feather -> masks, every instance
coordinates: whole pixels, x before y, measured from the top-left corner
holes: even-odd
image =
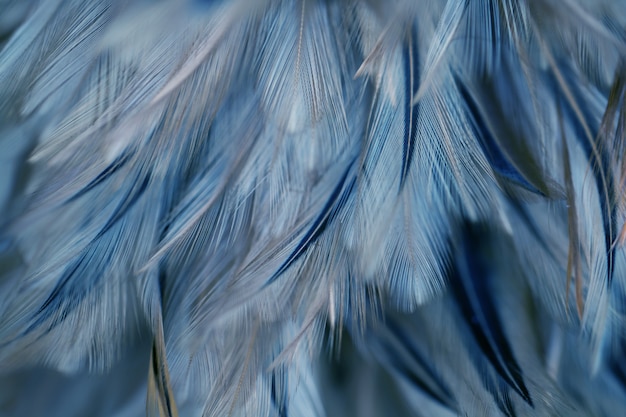
[[[322,417],[328,415],[613,416],[626,407],[624,356],[625,235],[626,17],[621,0],[440,0],[434,1],[382,0],[240,0],[82,1],[0,0],[0,389],[0,415],[99,415]],[[38,387],[55,385],[76,395],[53,406]]]
[[[504,335],[493,300],[489,300],[490,294],[489,286],[492,279],[486,266],[489,255],[471,250],[470,242],[489,239],[488,234],[484,233],[471,226],[467,226],[467,230],[459,241],[456,257],[458,270],[450,273],[451,287],[464,319],[471,330],[472,334],[486,357],[507,384],[532,406],[533,403],[523,379],[522,371],[514,357]],[[513,414],[509,409],[508,414]]]

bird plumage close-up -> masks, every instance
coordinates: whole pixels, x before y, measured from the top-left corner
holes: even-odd
[[[0,0],[0,416],[15,417],[243,417],[620,416],[626,414],[626,0]]]

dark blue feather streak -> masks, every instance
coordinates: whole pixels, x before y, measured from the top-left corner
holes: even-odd
[[[407,363],[404,359],[403,355],[399,354],[398,349],[390,343],[392,339],[385,336],[378,338],[387,352],[386,358],[390,361],[392,366],[403,376],[414,385],[441,405],[458,413],[458,406],[456,400],[451,392],[449,388],[437,373],[415,343],[413,339],[417,334],[413,329],[406,330],[400,323],[396,323],[393,319],[387,319],[385,323],[385,327],[404,349],[409,354],[412,364]]]
[[[501,380],[496,381],[490,378],[485,378],[484,383],[487,390],[492,396],[501,412],[507,417],[518,417],[511,399],[509,385]]]
[[[469,113],[467,115],[471,122],[471,126],[475,137],[479,138],[478,142],[484,154],[491,166],[498,174],[512,182],[535,194],[544,195],[544,193],[528,181],[509,160],[504,154],[500,148],[484,120],[477,103],[462,81],[457,77],[454,78],[458,89]]]
[[[285,394],[284,389],[287,385],[287,378],[284,372],[281,376],[277,376],[276,372],[273,372],[271,378],[271,401],[278,413],[278,417],[288,417],[288,405],[286,393]],[[277,377],[282,379],[282,389],[278,387],[276,380]]]
[[[405,84],[404,120],[405,132],[403,146],[403,156],[401,173],[400,190],[403,187],[411,166],[416,142],[419,109],[418,104],[412,105],[413,98],[417,93],[420,85],[419,66],[419,58],[417,44],[417,35],[414,27],[409,35],[403,53]]]
[[[80,190],[70,198],[68,199],[68,203],[73,201],[81,197],[98,186],[104,182],[123,167],[130,159],[130,153],[125,153],[117,158],[110,164],[91,181],[83,188]]]
[[[514,356],[502,326],[490,286],[493,273],[489,269],[489,260],[485,259],[485,254],[475,248],[485,237],[471,226],[467,226],[456,252],[456,268],[452,268],[449,275],[451,288],[462,317],[479,347],[502,379],[526,401],[529,405],[533,405],[529,392],[524,382],[522,372]]]
[[[354,187],[356,181],[356,177],[352,177],[348,182],[349,175],[356,160],[355,157],[348,165],[340,180],[335,187],[321,212],[315,219],[313,223],[292,253],[288,257],[276,272],[272,276],[265,285],[271,284],[303,255],[310,245],[316,241],[334,219],[345,204]]]
[[[150,175],[146,175],[139,185],[131,188],[121,200],[108,220],[97,235],[74,261],[67,267],[53,290],[36,313],[34,320],[21,336],[27,335],[48,320],[54,313],[58,314],[50,324],[46,332],[50,331],[60,323],[77,307],[87,294],[98,285],[104,271],[111,261],[117,248],[114,242],[109,242],[105,234],[123,217],[125,213],[133,207],[146,190],[150,180]]]

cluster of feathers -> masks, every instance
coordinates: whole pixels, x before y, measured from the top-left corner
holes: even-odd
[[[626,410],[626,0],[0,0],[0,416],[390,417],[395,416],[619,416]]]

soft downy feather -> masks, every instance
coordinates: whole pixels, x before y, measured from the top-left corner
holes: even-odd
[[[21,386],[0,400],[0,411],[16,416],[36,412],[26,404],[35,379],[106,396],[124,368],[134,377],[125,381],[128,400],[112,389],[108,415],[201,416],[472,415],[613,415],[626,406],[624,359],[625,232],[626,18],[622,0],[537,0],[343,1],[299,0],[23,1],[0,1],[0,386],[15,378]],[[92,414],[94,408],[69,400],[63,416]],[[136,398],[147,391],[145,409]]]

